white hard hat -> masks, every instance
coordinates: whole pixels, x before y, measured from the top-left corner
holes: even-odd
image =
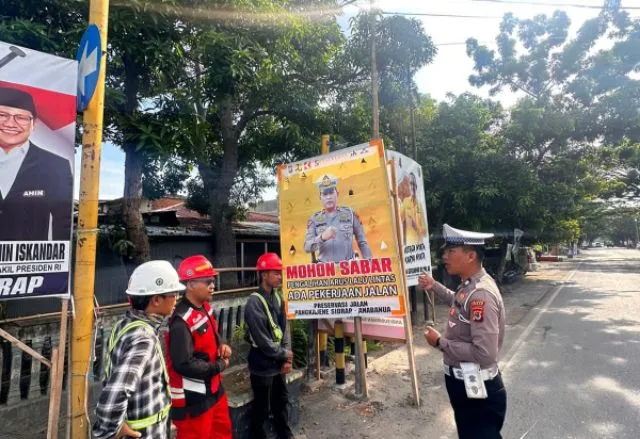
[[[173,292],[178,292],[187,289],[179,280],[178,273],[168,261],[160,260],[154,260],[142,264],[135,269],[130,278],[126,293],[130,295],[141,296],[147,296],[165,294]]]

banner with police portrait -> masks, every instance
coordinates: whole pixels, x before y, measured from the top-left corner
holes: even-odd
[[[329,319],[362,316],[399,317],[405,314],[403,285],[392,200],[390,194],[383,147],[379,140],[278,167],[281,251],[284,266],[283,275],[283,293],[289,319]]]
[[[0,300],[69,295],[73,192],[73,169],[76,111],[77,65],[75,61],[0,42]]]
[[[399,215],[402,228],[402,244],[404,248],[405,271],[407,286],[418,286],[418,278],[421,272],[431,273],[431,258],[427,214],[422,169],[421,165],[415,161],[395,151],[386,150],[387,159],[393,160],[396,170]]]

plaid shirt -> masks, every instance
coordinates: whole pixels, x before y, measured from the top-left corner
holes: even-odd
[[[160,412],[171,401],[167,393],[162,361],[158,354],[159,341],[157,335],[152,335],[143,328],[135,328],[124,334],[118,341],[111,354],[111,374],[105,380],[96,410],[96,421],[93,427],[93,436],[100,439],[113,437],[119,430],[126,419],[136,420],[148,417]],[[115,327],[116,332],[134,320],[144,320],[157,330],[161,323],[144,312],[129,309],[124,319],[117,323]],[[160,422],[140,432],[147,438],[168,438],[168,422]]]

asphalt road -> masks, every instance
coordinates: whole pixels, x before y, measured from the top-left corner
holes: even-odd
[[[512,333],[512,340],[503,356],[502,367],[508,393],[508,412],[503,434],[504,439],[584,439],[597,438],[640,439],[640,251],[621,249],[593,249],[583,251],[581,260],[568,265],[566,280],[555,287],[527,316]]]

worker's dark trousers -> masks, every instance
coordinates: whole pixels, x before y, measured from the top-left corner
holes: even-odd
[[[507,405],[507,395],[500,373],[495,378],[489,381],[485,381],[488,397],[487,399],[471,399],[467,397],[464,382],[451,376],[445,375],[446,386],[454,413],[459,439],[502,439],[500,431],[504,423]]]
[[[252,406],[251,427],[251,439],[267,439],[266,421],[271,417],[278,439],[290,439],[294,437],[288,422],[288,409],[289,401],[285,375],[279,375],[268,377],[253,375],[250,376],[254,397]]]

